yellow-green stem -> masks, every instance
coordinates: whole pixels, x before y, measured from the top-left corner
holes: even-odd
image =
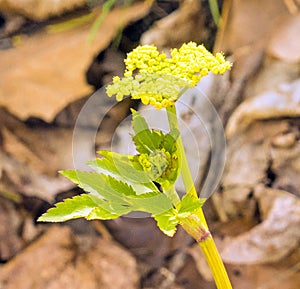
[[[204,254],[212,273],[217,287],[219,289],[232,289],[232,287],[227,273],[221,258],[220,257],[218,250],[212,236],[209,237],[203,241],[198,243],[202,250]]]
[[[164,186],[163,185],[163,190],[164,192],[172,202],[172,203],[177,209],[179,202],[180,204],[180,199],[175,189],[175,185],[173,183],[172,185]]]
[[[181,161],[182,163],[181,168],[181,172],[183,176],[183,182],[188,194],[193,194],[191,195],[197,196],[197,193],[194,184],[192,176],[190,172],[190,171],[183,144],[182,139],[180,134],[177,141],[177,144],[180,151]],[[167,108],[168,117],[170,129],[176,128],[179,132],[179,128],[176,110],[175,106],[172,106]]]
[[[210,233],[208,227],[205,217],[203,213],[202,208],[200,208],[192,215],[187,218],[180,221],[180,223],[184,230],[194,238],[200,246],[205,256],[209,266],[212,272],[216,285],[218,289],[232,289],[232,287],[223,263],[221,258],[219,254],[213,238]],[[197,196],[197,194],[186,156],[181,136],[179,136],[177,143],[180,153],[182,165],[181,169],[181,173],[183,181],[187,194],[191,194]],[[175,106],[167,107],[167,111],[170,129],[174,129],[175,128],[179,130],[177,115]]]

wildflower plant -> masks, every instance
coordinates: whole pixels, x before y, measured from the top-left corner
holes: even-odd
[[[191,42],[178,49],[172,49],[169,56],[164,53],[160,53],[154,45],[139,46],[127,55],[125,61],[126,69],[122,78],[118,77],[113,77],[113,83],[107,86],[106,91],[109,97],[115,96],[117,101],[122,101],[126,96],[135,99],[140,99],[144,105],[151,105],[158,109],[166,109],[170,130],[166,133],[154,129],[150,129],[144,117],[136,111],[132,110],[133,141],[138,152],[134,155],[121,154],[110,151],[98,151],[100,158],[87,162],[93,172],[75,170],[61,171],[62,174],[87,192],[59,203],[41,216],[37,221],[50,222],[59,222],[82,217],[88,220],[98,219],[103,220],[114,219],[132,212],[139,211],[145,212],[155,219],[161,231],[171,237],[175,234],[178,224],[198,242],[204,253],[211,269],[218,289],[226,289],[231,288],[230,282],[225,269],[207,225],[202,209],[205,199],[198,196],[190,171],[182,141],[177,118],[175,103],[186,90],[195,86],[207,73],[222,74],[230,69],[231,65],[220,52],[213,56],[203,45]],[[182,177],[186,192],[181,198],[176,190],[175,185],[180,174]]]

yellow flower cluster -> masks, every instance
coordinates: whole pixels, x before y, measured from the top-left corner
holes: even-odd
[[[179,96],[182,88],[189,86],[189,83],[183,79],[170,75],[164,74],[164,75],[156,73],[138,74],[134,76],[127,76],[122,78],[116,77],[113,78],[113,84],[108,86],[106,90],[108,95],[109,96],[116,95],[116,100],[121,101],[124,97],[129,96],[133,99],[140,99],[144,105],[148,105],[148,104],[152,105],[157,109],[174,105],[175,102]]]
[[[117,101],[121,101],[125,96],[130,96],[134,99],[140,99],[145,105],[150,104],[158,109],[173,105],[180,96],[181,91],[185,88],[193,87],[198,83],[203,76],[207,75],[209,71],[215,74],[222,74],[231,68],[230,62],[226,61],[222,53],[217,53],[215,57],[202,45],[198,45],[193,42],[183,45],[178,49],[172,49],[170,52],[171,57],[167,57],[166,53],[160,53],[155,46],[151,45],[139,46],[131,52],[127,54],[127,58],[125,60],[126,70],[123,78],[115,77],[112,85],[107,86],[107,92],[108,96],[116,95]],[[138,74],[134,74],[136,70]]]

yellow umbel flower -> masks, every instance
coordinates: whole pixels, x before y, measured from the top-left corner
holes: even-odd
[[[116,95],[117,101],[121,101],[125,96],[130,96],[134,99],[141,99],[143,104],[150,104],[159,109],[173,105],[180,96],[183,89],[195,86],[203,76],[207,75],[209,71],[215,74],[222,74],[231,68],[230,62],[226,61],[222,53],[217,53],[215,57],[202,45],[198,45],[193,42],[183,45],[178,49],[171,49],[169,59],[165,53],[160,53],[154,45],[139,46],[131,52],[127,54],[125,61],[126,69],[123,78],[115,77],[112,84],[107,87],[107,92],[108,96]]]

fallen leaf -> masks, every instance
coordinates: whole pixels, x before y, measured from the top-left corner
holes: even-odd
[[[282,84],[278,89],[278,91],[267,91],[257,96],[247,100],[242,103],[233,113],[229,119],[226,128],[226,134],[228,138],[232,137],[235,133],[240,132],[248,128],[254,121],[259,120],[263,120],[275,118],[290,117],[298,117],[300,114],[300,98],[299,94],[300,88],[300,81],[297,80],[292,83],[288,84]]]
[[[0,184],[2,189],[15,192],[21,193],[25,195],[38,197],[44,200],[52,201],[55,195],[59,192],[69,189],[73,187],[71,183],[61,176],[57,176],[57,171],[64,168],[66,169],[73,166],[72,153],[72,139],[73,129],[63,129],[55,127],[31,128],[7,112],[0,108],[0,114],[1,124],[0,131],[2,135],[2,145],[0,148]]]
[[[0,158],[2,174],[1,181],[2,189],[10,190],[14,192],[19,192],[25,195],[30,196],[34,196],[48,201],[52,201],[57,193],[63,191],[67,190],[73,187],[73,185],[62,177],[51,177],[43,174],[33,169],[29,166],[19,161],[0,151]]]
[[[267,47],[267,53],[272,56],[282,60],[282,61],[293,62],[300,62],[300,41],[299,37],[295,37],[300,29],[300,12],[299,14],[282,17],[279,22],[273,30]]]
[[[106,222],[106,225],[113,237],[131,251],[138,259],[144,263],[152,270],[154,268],[158,268],[164,264],[164,256],[168,255],[177,250],[181,250],[187,247],[191,240],[191,237],[184,232],[180,227],[173,238],[171,238],[161,233],[153,219],[137,213],[137,215],[133,218],[129,218],[123,217],[116,220]]]
[[[81,289],[84,283],[84,288],[89,289],[100,288],[113,289],[118,288],[137,289],[139,277],[137,272],[135,259],[127,252],[112,241],[106,241],[97,237],[93,236],[84,239],[81,244],[68,227],[64,226],[51,226],[44,235],[28,247],[12,260],[1,267],[0,274],[0,283],[1,287],[6,289],[21,288],[40,289],[44,288],[49,289],[68,288]],[[39,274],[31,274],[36,271]]]
[[[234,0],[225,2],[222,11],[222,21],[220,29],[219,29],[215,45],[215,51],[223,51],[226,53],[235,53],[239,48],[261,42],[266,43],[269,31],[273,28],[276,23],[276,19],[283,15],[288,15],[289,11],[284,2],[286,1],[279,1],[267,0],[263,1],[257,0],[247,1]]]
[[[262,181],[265,171],[267,167],[268,159],[266,152],[262,148],[262,142],[251,142],[251,138],[246,139],[241,137],[239,140],[233,141],[228,144],[228,153],[227,160],[229,160],[226,165],[222,180],[222,185],[226,187],[233,187],[239,185],[242,187],[251,187],[252,185]]]
[[[221,199],[219,208],[219,213],[225,221],[227,217],[231,217],[242,216],[248,218],[253,218],[256,204],[254,200],[249,198],[254,186],[258,183],[264,180],[268,164],[268,156],[262,146],[262,141],[253,142],[250,136],[241,136],[228,142],[227,151],[227,160],[223,176],[221,181],[222,189]]]
[[[0,80],[1,91],[0,96],[0,104],[6,108],[21,119],[24,120],[32,116],[40,118],[46,121],[51,122],[59,111],[60,111],[69,103],[89,94],[93,91],[92,87],[87,84],[85,77],[86,71],[98,53],[106,47],[121,27],[125,25],[130,21],[136,20],[147,14],[150,7],[148,2],[138,3],[126,9],[116,9],[109,14],[100,28],[92,45],[86,41],[90,32],[92,20],[88,23],[68,31],[58,33],[50,34],[43,30],[31,35],[20,35],[21,39],[21,45],[13,48],[1,51],[0,58],[1,65],[0,72],[1,77]]]
[[[300,181],[299,177],[300,173],[300,143],[296,140],[299,139],[299,132],[296,132],[300,125],[296,122],[293,124],[291,120],[291,128],[290,130],[294,128],[294,132],[283,133],[278,135],[273,140],[270,153],[272,158],[271,169],[275,176],[275,179],[272,185],[273,188],[285,190],[292,193],[297,196],[300,196],[299,187],[300,189]],[[277,145],[280,138],[280,146]],[[277,141],[275,146],[274,141]]]
[[[260,205],[267,204],[267,209],[262,209],[266,212],[263,214],[264,218],[263,222],[247,232],[237,237],[227,240],[227,244],[221,253],[222,257],[225,262],[236,264],[259,264],[279,261],[297,248],[300,240],[300,200],[296,197],[287,192],[266,188],[261,186],[256,189],[255,194]]]
[[[268,175],[270,164],[277,161],[271,157],[271,145],[272,138],[289,130],[289,122],[281,120],[274,121],[269,120],[268,122],[259,121],[254,123],[247,131],[243,131],[236,134],[228,140],[227,145],[226,163],[221,182],[222,191],[213,197],[218,209],[218,213],[223,220],[228,220],[228,217],[232,218],[240,216],[249,219],[253,219],[256,211],[256,201],[252,196],[253,190],[258,183],[267,183],[273,185]]]
[[[53,279],[58,273],[63,271],[67,263],[70,263],[74,257],[74,251],[70,250],[74,246],[74,242],[72,239],[72,232],[66,227],[54,227],[41,237],[39,240],[28,247],[14,259],[1,267],[0,276],[0,281],[1,287],[8,289],[17,288],[29,288],[34,289],[41,288]],[[32,274],[32,272],[38,272],[38,274]],[[18,271],[18,275],[14,273]]]
[[[168,49],[181,46],[185,42],[193,41],[198,42],[202,41],[207,35],[207,31],[205,28],[205,18],[202,12],[202,7],[201,3],[197,0],[189,0],[187,1],[183,1],[180,6],[179,9],[160,20],[155,23],[152,28],[151,28],[144,33],[141,38],[141,44],[154,44],[160,49]]]
[[[257,265],[227,264],[226,268],[227,268],[230,275],[230,279],[232,283],[233,288],[254,289],[272,289],[276,288],[293,289],[298,288],[300,280],[300,273],[299,275],[300,265],[299,261],[300,253],[299,249],[288,258],[287,258],[276,264],[261,264]]]
[[[0,217],[1,221],[0,226],[0,260],[4,261],[14,256],[18,252],[19,252],[24,245],[24,243],[19,233],[22,225],[22,216],[18,212],[13,203],[5,199],[0,197]]]
[[[45,1],[35,0],[22,1],[6,0],[0,0],[0,11],[5,13],[9,13],[18,14],[26,17],[33,20],[41,21],[47,19],[48,17],[60,15],[67,11],[73,10],[78,7],[82,6],[86,4],[86,0],[49,0]]]

